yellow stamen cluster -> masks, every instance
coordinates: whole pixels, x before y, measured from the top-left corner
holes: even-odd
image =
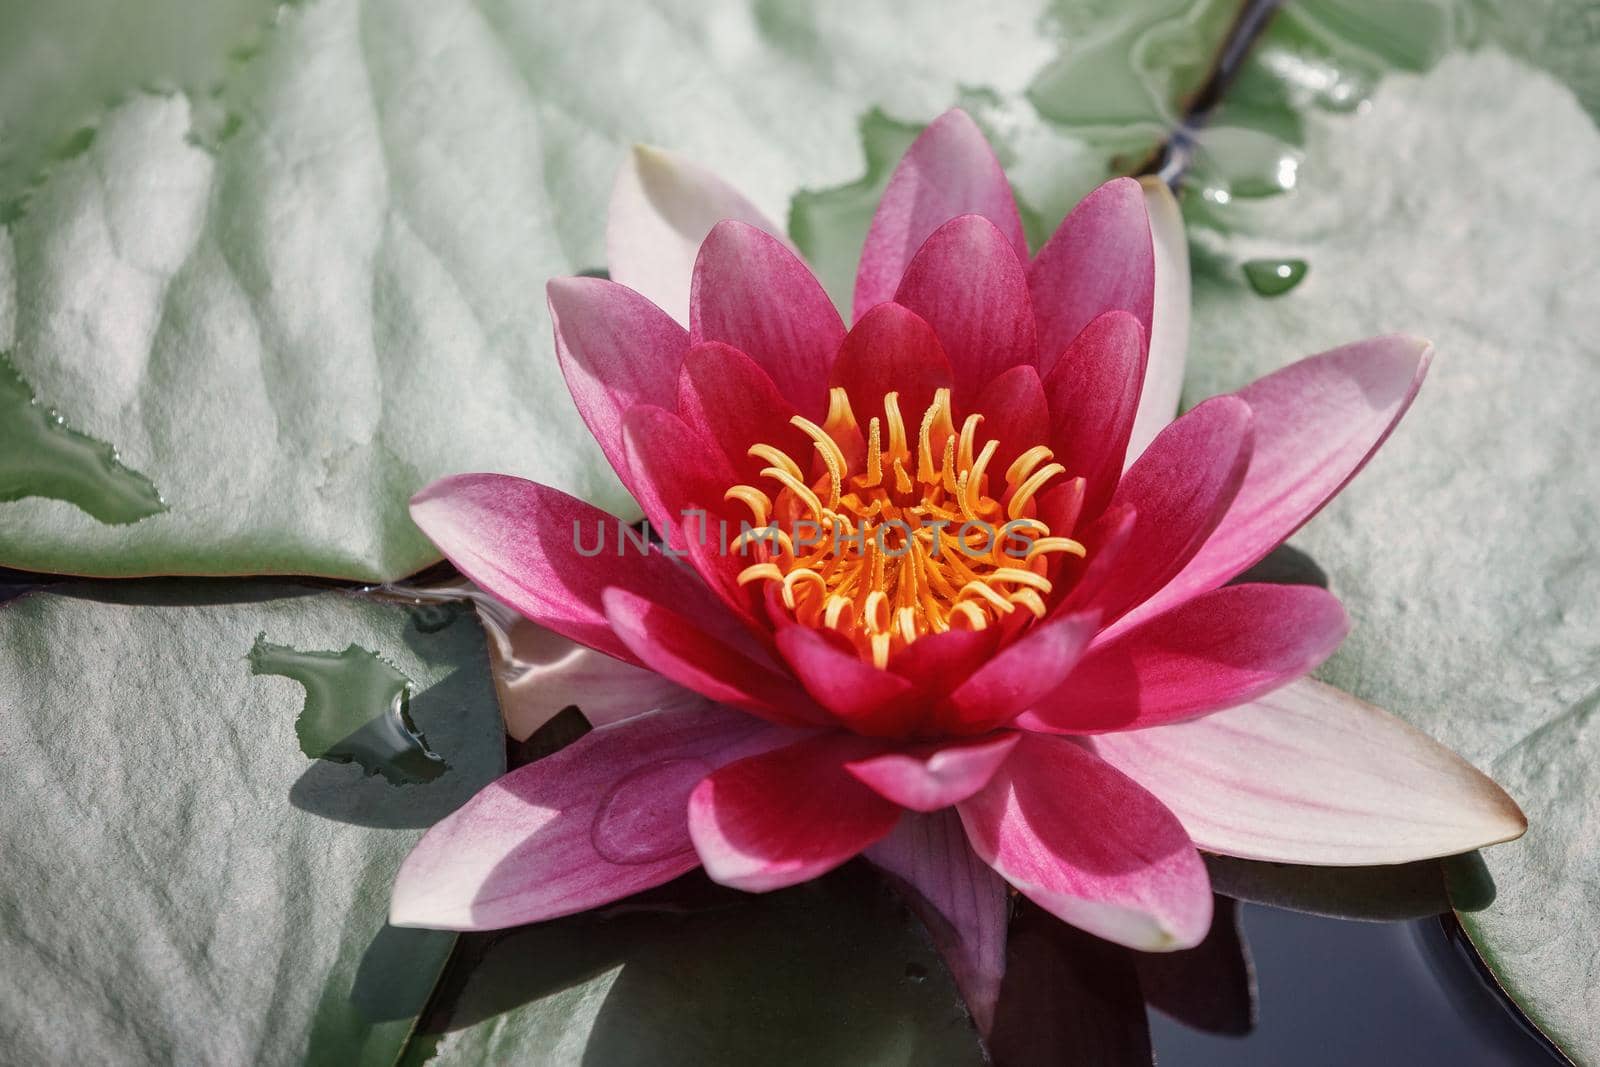
[[[850,639],[863,657],[885,667],[892,652],[927,634],[962,628],[976,630],[1044,615],[1053,583],[1047,575],[1052,554],[1084,555],[1082,544],[1056,535],[1037,516],[1036,497],[1049,481],[1066,473],[1047,447],[1036,446],[1021,453],[998,479],[990,468],[999,446],[996,440],[977,441],[982,415],[970,414],[956,431],[948,389],[938,389],[912,440],[893,391],[883,397],[884,416],[871,418],[864,438],[844,389],[835,387],[823,427],[797,415],[791,421],[813,441],[822,473],[813,480],[795,459],[767,443],[753,446],[748,454],[768,464],[760,474],[772,483],[767,490],[739,484],[725,494],[750,509],[753,521],[734,546],[760,560],[739,573],[739,584],[774,583],[783,605],[801,623],[829,628]]]

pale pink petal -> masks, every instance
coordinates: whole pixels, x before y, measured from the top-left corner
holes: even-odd
[[[1004,172],[984,136],[965,112],[951,109],[928,126],[907,151],[891,177],[869,228],[856,278],[852,316],[858,320],[869,308],[892,299],[912,258],[935,230],[958,215],[977,214],[987,218],[1006,239],[1019,259],[1027,260],[1028,250],[1018,211]]]
[[[894,301],[914,311],[932,326],[953,366],[957,402],[970,403],[990,380],[1015,366],[1036,366],[1038,356],[1034,315],[1028,291],[1025,256],[1019,257],[1007,236],[981,215],[967,214],[950,220],[934,231],[911,260],[894,295]]]
[[[1126,461],[1130,466],[1176,414],[1184,377],[1188,349],[1192,300],[1187,238],[1179,205],[1165,182],[1153,175],[1139,178],[1149,219],[1154,251],[1154,296],[1147,357],[1136,417],[1128,445]]]
[[[703,779],[689,798],[689,831],[706,872],[714,881],[748,891],[768,891],[808,880],[833,869],[893,831],[902,810],[850,775],[843,764],[873,750],[873,743],[846,733],[827,733],[730,764]]]
[[[568,747],[502,777],[428,831],[401,866],[393,892],[390,917],[392,924],[463,930],[497,929],[579,912],[662,883],[695,868],[699,862],[690,839],[686,813],[690,793],[705,776],[726,763],[786,743],[797,735],[742,714],[704,704],[692,711],[656,712],[592,731]]]
[[[957,744],[939,743],[871,756],[846,763],[846,769],[881,795],[904,808],[920,812],[932,812],[952,805],[969,797],[989,781],[1021,737],[1015,733],[1005,733]]]
[[[653,671],[627,663],[569,640],[504,609],[513,619],[508,627],[499,619],[489,616],[481,603],[477,606],[489,641],[490,663],[508,735],[521,742],[566,708],[576,706],[590,725],[598,727],[656,710],[679,709],[703,702],[700,696]]]
[[[1107,940],[1146,952],[1189,948],[1203,940],[1210,923],[1213,899],[1202,860],[1177,818],[1130,778],[1068,739],[1026,734],[986,787],[957,807],[975,852],[1021,893],[1057,917]]]
[[[1019,728],[1074,733],[1143,729],[1242,704],[1306,675],[1335,651],[1349,630],[1349,621],[1336,596],[1315,586],[1248,584],[1214,590],[1109,640],[1097,641],[1060,686],[1017,720]]]
[[[928,815],[905,815],[890,835],[867,849],[866,858],[890,875],[922,921],[943,958],[981,1034],[987,1035],[993,1024],[995,1006],[1004,972],[1009,901],[1005,882],[972,852],[956,812],[947,811]]]
[[[1179,575],[1136,614],[1143,619],[1206,590],[1217,587],[1256,562],[1291,535],[1352,479],[1389,435],[1414,398],[1431,359],[1432,347],[1426,340],[1391,335],[1357,342],[1298,362],[1259,380],[1236,394],[1252,409],[1255,443],[1247,476],[1219,526]]]
[[[1236,397],[1217,397],[1199,404],[1166,429],[1123,478],[1112,498],[1109,511],[1131,506],[1138,514],[1133,530],[1116,563],[1088,606],[1099,607],[1107,624],[1141,603],[1167,584],[1209,539],[1238,492],[1251,458],[1251,408]]]
[[[1128,311],[1113,310],[1096,317],[1071,341],[1043,383],[1050,414],[1049,444],[1072,475],[1085,478],[1084,510],[1090,517],[1099,515],[1115,491],[1125,465],[1124,460],[1135,419],[1145,367],[1144,336],[1138,320]]]
[[[1115,308],[1132,312],[1149,338],[1152,315],[1155,266],[1150,227],[1140,184],[1132,178],[1118,178],[1099,186],[1074,208],[1035,258],[1029,272],[1029,284],[1039,328],[1040,372],[1047,376],[1065,347],[1096,317]]]
[[[1008,721],[1056,689],[1069,677],[1098,629],[1099,612],[1091,611],[1069,614],[1038,623],[962,683],[948,698],[959,732],[995,726]]]
[[[704,630],[693,621],[668,607],[615,587],[603,593],[605,611],[615,633],[644,664],[676,682],[715,701],[736,707],[769,721],[792,726],[823,725],[829,721],[793,678],[775,669],[752,641],[734,643]]]
[[[619,171],[610,200],[606,232],[607,257],[611,279],[638,291],[682,324],[688,324],[692,272],[699,247],[714,226],[725,218],[745,222],[784,241],[782,230],[734,188],[707,169],[666,150],[640,144],[632,149]]]
[[[727,612],[695,574],[665,558],[659,550],[628,538],[617,518],[555,489],[506,475],[468,474],[437,480],[411,499],[412,519],[452,563],[478,586],[533,621],[582,644],[635,664],[639,661],[612,632],[601,602],[602,589],[612,585],[710,618],[727,617]]]
[[[693,342],[720,341],[743,351],[772,378],[780,391],[805,416],[819,422],[826,415],[828,370],[845,330],[835,306],[806,265],[781,240],[741,222],[721,222],[713,228],[700,250],[694,270],[691,294],[690,333]]]
[[[1521,836],[1527,825],[1521,811],[1499,786],[1452,752],[1386,712],[1309,678],[1248,704],[1186,723],[1096,737],[1093,744],[1103,757],[1140,781],[1176,813],[1200,848],[1241,858],[1319,865],[1393,864],[1465,852]]]
[[[605,279],[574,277],[552,279],[547,286],[547,299],[554,326],[557,357],[569,391],[587,427],[629,491],[634,491],[634,478],[626,459],[622,442],[623,418],[628,408],[641,403],[675,407],[680,366],[688,347],[688,333],[664,312],[635,291]]]

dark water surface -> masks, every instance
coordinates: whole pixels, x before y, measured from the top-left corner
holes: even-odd
[[[1165,1067],[1266,1067],[1412,1067],[1478,1067],[1557,1064],[1564,1063],[1487,981],[1468,948],[1452,940],[1447,919],[1384,923],[1329,919],[1247,904],[1242,919],[1256,971],[1259,1017],[1252,1033],[1240,1039],[1196,1032],[1151,1010],[1150,1021],[1157,1061]]]

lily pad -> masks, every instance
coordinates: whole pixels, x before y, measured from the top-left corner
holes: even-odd
[[[288,586],[162,582],[54,587],[0,606],[0,715],[9,726],[0,753],[0,790],[8,814],[0,828],[7,873],[0,886],[0,1003],[9,1057],[18,1062],[393,1063],[455,941],[449,933],[387,927],[388,889],[400,861],[425,827],[452,810],[504,768],[503,738],[481,632],[469,611],[435,632],[420,631],[407,609],[357,596]],[[303,753],[295,729],[307,692],[291,678],[253,675],[247,657],[262,631],[300,649],[340,648],[352,643],[381,656],[413,683],[408,713],[449,767],[427,782],[399,785]],[[323,697],[358,702],[362,687],[332,687]],[[350,707],[356,719],[384,714],[387,707]]]
[[[0,231],[0,345],[41,401],[159,488],[168,509],[128,526],[107,526],[51,491],[0,505],[0,564],[108,577],[160,573],[308,573],[370,580],[400,577],[438,558],[406,514],[406,498],[433,478],[468,470],[497,470],[536,478],[622,512],[633,508],[583,428],[559,378],[543,294],[548,277],[601,267],[608,186],[631,141],[661,142],[723,173],[777,218],[795,188],[836,184],[862,169],[855,121],[868,106],[926,121],[974,85],[1016,100],[1058,45],[1033,31],[1040,0],[971,7],[951,0],[877,14],[844,1],[801,8],[726,0],[673,13],[652,7],[415,0],[375,7],[348,0],[286,6],[222,94],[136,95],[110,110]]]
[[[947,973],[911,915],[864,866],[855,865],[817,881],[768,895],[740,895],[689,876],[694,903],[687,909],[673,901],[685,891],[678,883],[624,906],[493,935],[434,1034],[437,1067],[490,1063],[582,1063],[607,1065],[867,1063],[889,1065],[978,1065],[985,1062],[978,1039]]]
[[[1600,487],[1586,459],[1600,453],[1600,375],[1591,332],[1600,266],[1592,236],[1600,227],[1593,186],[1600,169],[1600,131],[1566,85],[1500,52],[1450,55],[1427,75],[1391,75],[1362,115],[1309,112],[1305,118],[1306,180],[1289,196],[1225,205],[1189,198],[1197,267],[1188,400],[1233,388],[1300,355],[1364,335],[1403,329],[1431,337],[1439,352],[1413,411],[1367,471],[1295,539],[1323,568],[1355,619],[1355,630],[1322,677],[1402,716],[1449,744],[1501,782],[1526,810],[1531,828],[1524,840],[1482,854],[1495,894],[1485,909],[1477,879],[1457,879],[1474,903],[1457,902],[1463,924],[1499,980],[1533,1021],[1580,1062],[1600,1058],[1600,1019],[1592,1009],[1600,978],[1600,924],[1591,905],[1600,867],[1592,799],[1600,789],[1596,681],[1600,674],[1600,578],[1593,533],[1600,521]],[[1263,256],[1303,258],[1313,268],[1295,290],[1266,301],[1251,291],[1239,265]]]

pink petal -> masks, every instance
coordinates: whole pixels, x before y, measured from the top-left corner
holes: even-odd
[[[637,482],[635,495],[652,526],[672,545],[680,548],[686,539],[699,534],[697,517],[688,513],[696,509],[717,513],[723,511],[725,490],[737,480],[734,470],[724,461],[722,455],[672,411],[643,403],[630,408],[624,418],[624,450]]]
[[[698,249],[715,224],[728,218],[747,223],[783,240],[782,230],[740,193],[709,170],[663,149],[636,145],[620,169],[611,195],[606,232],[607,256],[611,279],[644,295],[682,324],[688,324],[691,278]]]
[[[808,880],[837,867],[892,831],[902,811],[850,775],[843,763],[871,751],[871,742],[846,734],[824,734],[730,764],[703,779],[689,798],[689,831],[706,872],[714,881],[748,891],[769,891]]]
[[[1020,892],[1057,917],[1106,940],[1145,951],[1190,948],[1204,938],[1211,920],[1212,896],[1203,862],[1177,818],[1131,779],[1069,740],[1026,734],[986,788],[957,806],[974,851]]]
[[[920,746],[913,750],[880,754],[845,763],[847,770],[882,796],[900,806],[917,812],[931,812],[948,807],[969,797],[988,782],[1022,736],[1015,733],[1005,733],[963,743]]]
[[[1127,503],[1110,507],[1080,533],[1073,534],[1085,547],[1085,557],[1081,560],[1070,556],[1062,562],[1059,583],[1068,593],[1050,609],[1049,618],[1083,610],[1084,605],[1093,603],[1099,594],[1119,573],[1121,556],[1131,542],[1138,525],[1138,510]]]
[[[956,422],[958,426],[968,412],[974,411],[986,417],[979,431],[979,442],[992,438],[1000,443],[989,469],[1003,473],[1023,451],[1049,441],[1050,410],[1043,384],[1032,365],[1014,366],[988,382],[969,407],[958,407]],[[1050,482],[1052,489],[1063,482]]]
[[[693,572],[672,563],[655,548],[641,549],[636,542],[622,540],[619,519],[559,491],[508,475],[469,474],[437,480],[411,499],[412,519],[454,565],[480,587],[531,620],[566,637],[631,663],[639,662],[611,630],[601,602],[602,589],[612,585],[713,619],[727,614]]]
[[[468,930],[502,928],[578,912],[663,883],[698,866],[685,815],[691,790],[709,773],[728,762],[784,743],[797,735],[738,713],[704,705],[692,711],[656,712],[593,731],[564,749],[501,777],[427,832],[402,865],[393,892],[390,921],[396,925]]]
[[[1025,254],[1020,258],[1007,236],[981,215],[969,214],[956,217],[940,226],[915,253],[894,295],[894,301],[917,313],[934,328],[954,369],[956,398],[970,402],[991,379],[1012,368],[1037,364],[1036,326],[1028,291]]]
[[[1187,238],[1179,205],[1164,181],[1151,175],[1140,179],[1151,230],[1154,254],[1154,296],[1147,357],[1137,413],[1127,451],[1127,464],[1131,464],[1175,417],[1180,399],[1188,350],[1191,310],[1191,285]]]
[[[831,385],[844,387],[852,403],[853,413],[864,432],[873,417],[883,417],[882,399],[888,392],[897,392],[900,410],[909,427],[917,424],[938,388],[951,386],[954,377],[947,357],[931,326],[913,311],[889,302],[872,308],[859,318],[842,343],[832,370]]]
[[[994,1010],[1005,968],[1008,896],[1004,881],[971,851],[957,814],[949,811],[927,815],[905,815],[890,835],[870,847],[864,855],[897,882],[912,908],[923,921],[957,985],[981,1034],[987,1035],[993,1023]]]
[[[965,681],[948,697],[961,729],[991,728],[1011,719],[1060,686],[1070,675],[1098,629],[1099,613],[1092,611],[1065,615],[1035,625]]]
[[[1124,476],[1109,507],[1132,506],[1137,512],[1137,521],[1116,565],[1093,599],[1107,623],[1146,600],[1178,574],[1212,534],[1238,492],[1251,458],[1251,408],[1236,397],[1215,397],[1197,406],[1167,428]]]
[[[1006,237],[1018,258],[1026,261],[1028,249],[1016,205],[1002,168],[981,132],[965,112],[951,109],[928,126],[907,151],[889,181],[868,231],[856,280],[853,307],[856,320],[873,306],[892,299],[910,262],[926,240],[941,226],[959,215],[976,214],[985,217]]]
[[[1181,724],[1095,737],[1093,744],[1102,757],[1138,779],[1177,814],[1200,848],[1242,858],[1319,865],[1395,864],[1461,853],[1521,836],[1527,823],[1517,805],[1496,784],[1453,753],[1390,714],[1324,684],[1306,678],[1247,705]]]
[[[725,640],[706,631],[672,609],[621,589],[607,589],[603,595],[605,611],[615,633],[643,663],[675,682],[720,703],[739,708],[769,721],[792,726],[822,725],[828,721],[824,713],[810,702],[796,681],[765,663],[760,648],[750,641]]]
[[[793,624],[780,627],[775,638],[780,652],[809,693],[851,730],[868,736],[893,737],[905,735],[922,716],[916,685],[897,674],[878,668],[862,660],[852,648],[845,647],[840,639],[808,626]]]
[[[1419,339],[1391,336],[1354,343],[1300,361],[1262,379],[1237,394],[1254,412],[1255,445],[1247,476],[1219,526],[1179,575],[1137,613],[1143,619],[1208,589],[1217,587],[1258,561],[1300,527],[1353,478],[1384,441],[1412,402],[1432,357],[1432,346]]]
[[[813,451],[812,440],[789,421],[797,413],[792,403],[780,393],[770,377],[743,352],[715,341],[692,346],[683,362],[679,384],[677,410],[681,419],[705,441],[713,443],[740,483],[760,487],[770,486],[759,473],[769,462],[751,456],[747,450],[756,443],[772,444],[804,467]]]
[[[622,442],[623,416],[630,407],[642,403],[670,407],[675,405],[680,366],[688,347],[688,334],[664,312],[634,291],[601,278],[555,278],[547,284],[547,298],[554,325],[557,357],[570,393],[589,430],[630,492],[635,491],[635,480],[627,462]]]
[[[820,422],[827,410],[826,385],[830,366],[845,329],[836,309],[806,265],[776,237],[741,222],[723,222],[714,227],[702,246],[694,269],[689,332],[694,342],[721,341],[741,350],[763,369],[803,415]]]
[[[1020,728],[1076,733],[1142,729],[1245,703],[1309,673],[1335,651],[1349,630],[1349,620],[1336,597],[1314,586],[1254,584],[1226,587],[1201,596],[1113,638],[1096,643],[1058,689],[1017,721]]]
[[[1140,386],[1145,370],[1144,335],[1137,318],[1125,311],[1113,310],[1096,317],[1071,341],[1044,382],[1050,416],[1049,441],[1058,458],[1087,483],[1083,510],[1092,517],[1100,514],[1115,491],[1124,467],[1124,462],[1140,399]]]
[[[924,635],[908,645],[890,653],[889,670],[912,684],[920,694],[921,703],[929,707],[942,700],[992,657],[1003,636],[1000,627],[990,627],[977,631],[958,629]]]
[[[1140,184],[1132,178],[1118,178],[1101,185],[1074,208],[1036,257],[1029,271],[1029,284],[1039,328],[1040,371],[1047,377],[1059,354],[1096,317],[1115,308],[1132,312],[1149,338],[1152,318],[1155,266],[1149,221]]]

